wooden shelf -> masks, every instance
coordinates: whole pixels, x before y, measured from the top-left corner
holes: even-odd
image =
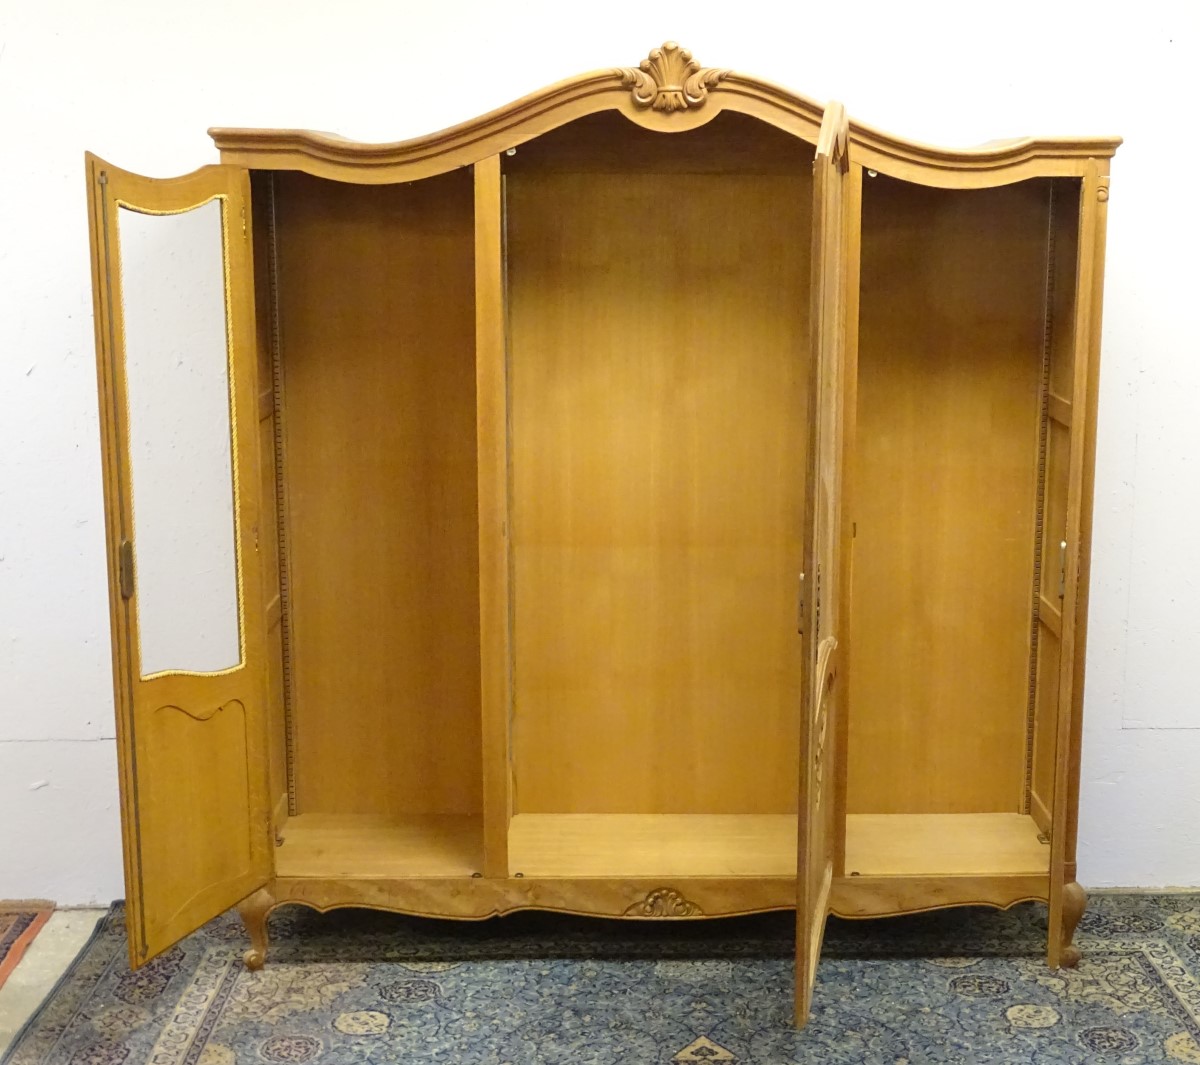
[[[443,877],[468,876],[482,869],[482,826],[480,817],[456,815],[414,815],[395,819],[369,815],[308,813],[289,818],[281,832],[283,841],[275,853],[276,874],[280,877],[369,878]]]
[[[963,814],[856,814],[847,816],[846,873],[866,876],[1015,875],[1047,874],[1049,866],[1049,846],[1038,841],[1039,829],[1031,816],[1005,813]]]
[[[614,877],[665,876],[688,877],[793,877],[796,869],[796,818],[790,815],[584,814],[517,814],[509,827],[509,867],[529,877]],[[282,831],[283,844],[276,849],[276,870],[279,877],[386,878],[468,876],[482,869],[482,829],[479,817],[452,815],[417,815],[401,818],[311,813],[289,818]],[[863,876],[1042,875],[1048,871],[1049,847],[1038,840],[1038,827],[1030,816],[1002,813],[979,814],[858,814],[847,817],[846,870]]]
[[[512,818],[509,833],[509,869],[527,876],[566,876],[795,877],[796,868],[796,817],[787,815],[567,814],[518,814]]]

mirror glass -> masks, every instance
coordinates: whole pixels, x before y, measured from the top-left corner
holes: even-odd
[[[165,215],[144,214],[121,206],[118,213],[124,329],[127,435],[132,481],[134,600],[137,610],[141,677],[167,672],[211,673],[235,668],[241,661],[237,556],[222,202],[217,198],[187,212]]]

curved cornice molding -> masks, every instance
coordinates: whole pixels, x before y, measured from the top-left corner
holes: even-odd
[[[851,119],[850,124],[850,159],[863,167],[929,184],[949,187],[1002,184],[1035,176],[1083,176],[1089,160],[1111,158],[1123,140],[1118,137],[1019,138],[989,142],[974,148],[949,149],[904,139]]]
[[[433,134],[391,143],[365,143],[314,131],[214,127],[209,131],[225,163],[257,169],[300,170],[319,176],[366,183],[383,183],[417,179],[454,169],[507,150],[582,116],[614,109],[641,127],[662,132],[682,132],[703,125],[725,110],[748,114],[816,145],[825,107],[808,98],[765,81],[722,68],[704,67],[675,42],[665,42],[636,67],[615,67],[569,78],[480,117]],[[1032,176],[1082,176],[1089,159],[1110,157],[1121,142],[1118,138],[1019,139],[963,150],[944,149],[905,140],[851,120],[849,127],[849,159],[865,167],[922,183],[951,187],[972,187],[1001,184]]]

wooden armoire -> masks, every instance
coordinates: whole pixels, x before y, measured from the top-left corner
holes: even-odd
[[[640,63],[575,77],[466,124],[412,141],[370,145],[300,130],[212,129],[222,161],[177,179],[148,180],[87,156],[130,955],[136,966],[234,904],[249,928],[248,966],[264,964],[268,912],[283,902],[474,919],[530,908],[635,919],[689,919],[797,908],[797,1020],[806,1019],[826,915],[871,917],[968,904],[1049,903],[1048,964],[1069,966],[1085,895],[1076,882],[1075,851],[1106,200],[1115,139],[1016,140],[958,152],[901,141],[759,79],[701,64],[670,42]]]

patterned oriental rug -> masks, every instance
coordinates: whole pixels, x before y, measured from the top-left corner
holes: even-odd
[[[957,910],[884,921],[830,922],[810,1024],[802,1033],[791,1029],[792,918],[785,914],[700,923],[612,922],[533,913],[478,924],[426,921],[354,910],[321,915],[299,908],[280,910],[272,920],[273,945],[264,970],[250,974],[240,963],[245,940],[236,916],[221,917],[135,974],[128,970],[121,908],[114,910],[9,1051],[7,1065],[230,1065],[234,1063],[459,1063],[587,1065],[854,1063],[987,1065],[991,1063],[1200,1063],[1200,895],[1113,895],[1094,897],[1077,937],[1084,959],[1076,972],[1049,972],[1042,958],[1046,909],[1028,903],[1009,911]]]
[[[0,987],[15,967],[38,932],[53,912],[53,904],[46,902],[0,902]]]

